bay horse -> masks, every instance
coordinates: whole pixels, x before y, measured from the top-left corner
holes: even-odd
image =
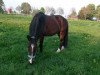
[[[28,58],[30,64],[31,62],[31,65],[34,58],[35,58],[36,52],[37,41],[39,40],[40,42],[39,46],[40,48],[40,52],[44,51],[43,50],[43,44],[44,36],[51,36],[55,34],[59,34],[58,35],[60,39],[60,42],[59,47],[57,51],[58,52],[59,52],[64,49],[64,47],[68,46],[67,45],[68,39],[68,21],[63,17],[59,15],[53,15],[51,16],[43,14],[45,13],[39,12],[33,17],[33,18],[30,24],[29,29],[29,34],[27,35],[28,43],[28,54],[29,60]]]

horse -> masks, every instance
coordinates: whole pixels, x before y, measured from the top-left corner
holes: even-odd
[[[44,51],[43,50],[43,44],[44,36],[52,36],[56,34],[58,34],[60,41],[59,46],[57,52],[59,52],[65,48],[67,46],[68,42],[68,21],[63,17],[59,15],[54,15],[48,16],[50,15],[45,15],[44,13],[40,12],[38,12],[33,18],[30,24],[29,29],[29,34],[27,35],[28,43],[28,55],[29,59],[28,60],[31,65],[33,61],[34,60],[36,55],[36,49],[38,39],[39,41],[40,52]]]

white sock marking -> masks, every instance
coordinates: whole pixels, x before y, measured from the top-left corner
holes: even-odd
[[[59,53],[61,51],[59,47],[58,50],[55,52]]]
[[[64,48],[64,46],[62,46],[61,49],[62,51]]]

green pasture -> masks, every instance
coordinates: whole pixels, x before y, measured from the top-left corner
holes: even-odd
[[[28,33],[28,28],[32,18],[31,16],[17,15],[4,15],[0,14],[0,75],[100,75],[100,22],[93,21],[75,20],[68,20],[69,24],[69,34],[68,47],[63,50],[62,52],[58,53],[56,53],[59,43],[59,39],[57,35],[56,35],[49,37],[45,37],[44,44],[43,43],[44,50],[43,48],[43,53],[39,53],[39,47],[37,47],[37,52],[36,59],[34,63],[35,64],[30,65],[27,60],[27,44],[28,42],[26,37]]]

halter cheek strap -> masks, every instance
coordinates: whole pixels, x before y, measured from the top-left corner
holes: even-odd
[[[34,36],[30,37],[33,39],[36,37]]]
[[[33,55],[29,55],[27,56],[31,59],[35,58],[35,54],[33,57]]]

